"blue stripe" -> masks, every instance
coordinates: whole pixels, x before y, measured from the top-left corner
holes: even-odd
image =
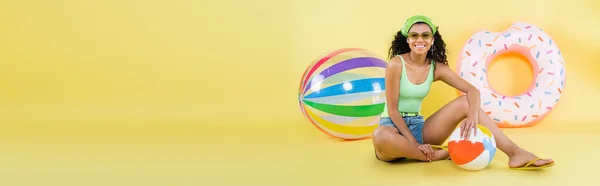
[[[485,102],[484,105],[488,105],[492,102],[489,101],[487,102]]]
[[[512,34],[509,33],[503,36],[505,37],[505,38],[510,36]]]
[[[340,95],[374,91],[374,87],[373,84],[379,84],[381,88],[381,91],[385,91],[385,78],[371,78],[367,79],[363,79],[347,82],[352,85],[352,89],[346,91],[343,87],[344,83],[337,84],[320,90],[321,91],[316,91],[304,97],[307,98],[315,98]]]
[[[530,108],[533,108],[534,106],[534,104],[532,104],[531,103]]]
[[[539,50],[536,55],[536,59],[539,58],[540,52]]]
[[[481,41],[480,39],[478,42],[479,43],[479,47],[481,47],[482,46]]]
[[[549,95],[552,93],[549,91],[545,91],[544,94]]]

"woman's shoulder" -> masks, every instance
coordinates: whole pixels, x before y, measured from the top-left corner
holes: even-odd
[[[400,76],[400,74],[403,70],[403,62],[399,55],[392,57],[388,62],[386,69],[386,76],[394,76],[392,77]]]
[[[433,64],[435,64],[434,72],[435,76],[435,79],[438,80],[442,77],[448,75],[448,73],[454,73],[450,67],[446,64],[441,62],[437,62],[437,61]]]
[[[435,66],[436,70],[438,69],[447,70],[451,68],[446,64],[438,61],[434,61],[432,64]]]
[[[389,60],[388,65],[391,66],[399,66],[401,69],[403,61],[402,56],[398,55],[397,55],[393,57]]]
[[[449,67],[447,65],[441,62],[433,60],[433,65],[434,63],[435,67],[443,67],[441,68],[445,67]]]

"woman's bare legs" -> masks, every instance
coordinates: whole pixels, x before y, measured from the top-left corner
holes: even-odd
[[[374,145],[377,157],[382,161],[389,161],[393,160],[397,158],[405,158],[414,159],[422,161],[428,161],[426,155],[422,151],[415,147],[409,144],[409,142],[404,136],[400,135],[394,127],[388,126],[380,126],[374,131],[373,136],[373,145]],[[449,156],[448,152],[444,150],[436,150],[434,149],[435,153],[433,161],[447,159]]]
[[[447,104],[435,113],[426,119],[423,130],[423,137],[424,143],[439,145],[444,143],[460,122],[467,117],[469,105],[467,96],[460,96]],[[524,165],[538,157],[527,151],[521,148],[510,139],[500,130],[492,119],[480,109],[479,112],[479,123],[489,129],[495,137],[496,142],[499,149],[509,156],[509,167],[519,167]],[[548,164],[553,163],[553,159],[542,159],[534,162],[533,165],[538,166],[542,166]]]

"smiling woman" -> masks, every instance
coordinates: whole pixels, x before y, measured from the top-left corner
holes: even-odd
[[[443,40],[437,26],[433,24],[429,18],[423,16],[422,18],[423,22],[419,22],[420,19],[411,20],[406,22],[403,27],[396,35],[389,50],[389,57],[390,59],[398,55],[411,52],[412,50],[416,50],[417,53],[423,54],[428,51],[428,49],[430,46],[424,45],[426,43],[419,43],[423,45],[417,46],[408,44],[409,39],[416,42],[420,36],[423,40],[418,41],[430,41],[432,37],[438,42],[432,42],[431,51],[427,53],[426,57],[429,59],[432,59],[438,62],[448,65],[446,53],[446,44]],[[409,31],[407,27],[411,27]]]
[[[380,120],[379,127],[374,131],[373,140],[376,158],[382,161],[391,161],[409,158],[424,161],[433,161],[447,159],[449,155],[445,148],[435,150],[431,147],[439,147],[450,135],[460,122],[460,137],[468,137],[478,124],[485,126],[491,131],[497,142],[498,148],[509,156],[509,168],[521,168],[525,166],[538,168],[553,165],[553,159],[541,159],[529,152],[521,148],[499,130],[494,121],[481,110],[479,90],[451,70],[446,59],[446,47],[438,28],[428,17],[417,15],[407,19],[402,28],[395,37],[389,52],[390,61],[386,69],[385,81],[386,103]],[[421,106],[424,99],[429,93],[432,83],[439,80],[466,94],[451,101],[425,120],[421,113]]]

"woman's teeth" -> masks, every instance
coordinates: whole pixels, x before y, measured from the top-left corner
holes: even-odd
[[[425,48],[425,45],[415,45],[416,48]]]

